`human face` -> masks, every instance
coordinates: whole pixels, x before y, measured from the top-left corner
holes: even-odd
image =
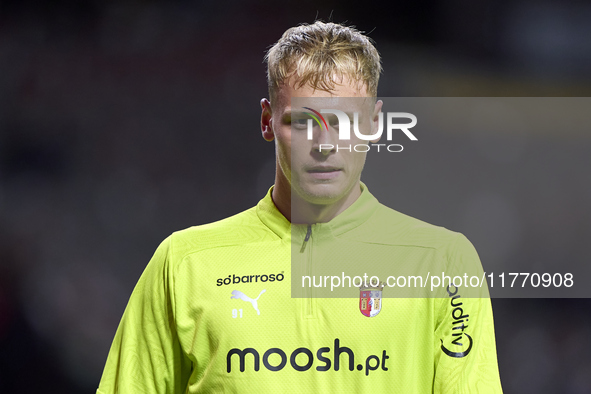
[[[276,146],[277,175],[275,187],[280,196],[290,195],[293,202],[304,202],[315,205],[346,204],[345,208],[354,202],[360,193],[359,185],[361,173],[365,163],[366,153],[335,148],[363,144],[368,142],[357,138],[351,129],[351,140],[339,141],[338,134],[338,122],[336,116],[325,115],[329,128],[314,126],[312,140],[307,139],[307,121],[308,117],[304,117],[304,106],[318,109],[339,109],[349,114],[352,121],[354,112],[359,113],[359,129],[374,132],[377,126],[378,114],[381,108],[381,101],[375,102],[368,94],[365,86],[344,77],[330,92],[314,89],[310,86],[296,87],[294,83],[286,83],[278,89],[271,111],[268,115],[268,132],[273,134],[264,137],[269,141],[273,136]],[[292,97],[298,106],[292,109]],[[344,98],[357,98],[353,100]]]

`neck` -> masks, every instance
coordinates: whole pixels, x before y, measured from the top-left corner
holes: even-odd
[[[338,200],[329,204],[317,204],[311,203],[303,199],[299,196],[291,193],[291,187],[288,182],[282,182],[277,178],[272,193],[273,201],[279,211],[293,224],[306,224],[325,223],[330,221],[341,213],[354,203],[361,194],[361,187],[358,182],[345,196]]]

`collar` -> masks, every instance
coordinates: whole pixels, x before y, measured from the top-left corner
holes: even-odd
[[[366,185],[360,182],[362,193],[355,202],[345,210],[330,221],[326,223],[318,223],[312,225],[315,234],[327,233],[336,236],[340,235],[360,226],[368,220],[379,206],[379,202],[369,191]],[[260,220],[270,229],[281,238],[291,238],[291,233],[293,229],[299,232],[308,226],[304,224],[292,225],[277,208],[274,203],[271,196],[273,187],[271,187],[264,198],[256,205],[256,212]]]

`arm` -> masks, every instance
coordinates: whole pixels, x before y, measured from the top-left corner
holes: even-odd
[[[492,310],[486,282],[481,289],[477,289],[451,286],[447,288],[447,298],[437,299],[439,317],[435,332],[435,364],[434,393],[502,393],[497,361]],[[448,262],[454,267],[452,272],[458,275],[466,273],[470,276],[482,277],[482,267],[474,247],[463,235],[459,234],[457,240],[448,253]]]
[[[175,325],[173,275],[172,264],[170,260],[171,242],[169,237],[159,247],[140,278],[132,294],[118,328],[108,356],[97,394],[132,393],[136,394],[169,393],[184,393],[191,368],[191,363],[181,348]]]

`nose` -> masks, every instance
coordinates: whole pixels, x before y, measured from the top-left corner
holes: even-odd
[[[329,123],[328,129],[325,127],[321,127],[315,138],[314,137],[313,151],[321,154],[327,156],[335,152],[338,142],[338,133]]]

